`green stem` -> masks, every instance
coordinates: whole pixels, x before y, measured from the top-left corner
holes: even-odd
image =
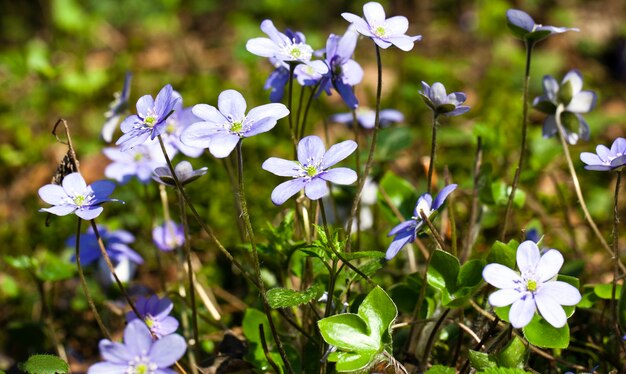
[[[511,189],[504,215],[504,221],[500,237],[500,241],[504,242],[509,219],[509,215],[512,205],[522,169],[526,150],[528,119],[528,95],[530,76],[530,71],[533,42],[526,42],[526,63],[523,88],[523,102],[522,125],[522,133],[520,154]]]
[[[382,88],[382,65],[380,52],[380,48],[375,44],[377,64],[377,86],[376,97],[375,120],[375,125],[372,137],[370,148],[363,175],[361,175],[360,182],[353,203],[350,217],[347,223],[347,235],[346,233],[347,242],[345,251],[350,253],[351,243],[350,236],[352,229],[352,223],[356,216],[360,202],[363,189],[366,180],[371,170],[376,146],[377,139],[380,128],[380,117]]]
[[[612,324],[614,327],[616,334],[616,338],[619,342],[620,347],[626,354],[626,346],[622,338],[623,334],[618,321],[618,312],[616,302],[617,279],[619,275],[620,254],[619,251],[619,235],[618,230],[619,216],[618,212],[619,198],[619,191],[621,183],[622,172],[620,169],[617,173],[617,177],[614,198],[614,208],[612,237],[613,239],[612,247],[613,251],[613,259],[614,265],[612,285],[611,300],[610,304]],[[618,362],[619,360],[619,351],[618,353]]]
[[[308,98],[304,113],[300,127],[300,130],[298,135],[298,139],[302,139],[304,136],[305,131],[308,117],[309,110],[312,104],[313,99],[319,87],[320,81],[313,88]]]
[[[84,292],[88,302],[90,308],[97,322],[100,329],[103,334],[107,339],[112,340],[112,336],[108,330],[105,326],[100,315],[90,294],[81,263],[80,256],[80,236],[82,220],[81,218],[78,218],[76,236],[75,253],[78,272],[80,281]]]
[[[256,241],[247,206],[245,195],[243,172],[242,138],[241,138],[236,147],[238,175],[238,195],[242,212],[241,217],[244,221],[250,243],[252,247],[253,261],[254,268],[262,299],[265,313],[268,319],[269,326],[273,337],[276,343],[278,350],[288,372],[292,373],[294,372],[276,328],[271,313],[271,308],[268,301],[263,280],[261,274],[261,270]]]
[[[589,212],[581,191],[580,184],[571,157],[566,139],[566,135],[562,125],[560,117],[564,109],[563,104],[558,104],[555,115],[559,137],[566,159],[567,164],[570,172],[577,197],[582,210],[586,219],[593,231],[605,250],[613,257],[613,251],[608,244],[600,232],[597,226],[593,220]],[[626,272],[626,267],[619,261],[619,266],[622,272]]]
[[[294,159],[297,154],[297,143],[296,134],[293,125],[293,107],[292,103],[293,97],[293,82],[294,74],[296,63],[292,62],[293,63],[289,63],[289,72],[288,95],[288,107],[289,111],[288,120],[289,129],[293,144],[294,154]]]
[[[428,170],[427,185],[427,193],[431,194],[432,186],[432,179],[434,171],[435,166],[435,162],[437,143],[437,138],[438,114],[435,112],[433,112],[432,130],[431,147],[430,161]]]
[[[190,246],[189,235],[189,229],[186,211],[184,201],[182,194],[178,191],[178,196],[181,220],[183,226],[184,236],[184,249],[186,257],[189,288],[189,294],[192,313],[193,340],[193,349],[198,357],[199,359],[199,343],[198,320],[195,290],[193,278],[192,255]]]

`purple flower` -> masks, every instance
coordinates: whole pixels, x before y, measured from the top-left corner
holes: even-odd
[[[442,83],[436,82],[431,86],[422,81],[422,89],[419,93],[426,104],[434,112],[436,116],[440,115],[451,116],[457,116],[465,113],[470,110],[469,106],[462,106],[466,99],[466,95],[461,92],[454,92],[446,95],[446,90]]]
[[[100,352],[105,361],[93,365],[88,369],[87,374],[140,373],[169,374],[175,374],[176,372],[168,368],[184,355],[187,345],[184,338],[177,334],[171,334],[155,341],[153,340],[149,330],[143,322],[137,320],[129,323],[124,330],[124,343],[114,343],[107,339],[101,340],[99,344]]]
[[[158,296],[154,295],[146,299],[145,297],[139,297],[135,304],[138,312],[145,323],[156,337],[160,339],[175,332],[179,325],[179,322],[173,317],[169,315],[173,308],[173,303],[169,298],[165,297],[161,299]],[[131,311],[126,314],[126,319],[129,323],[138,319],[134,311]]]
[[[151,179],[152,173],[155,168],[167,164],[159,145],[159,144],[148,142],[137,146],[127,151],[123,151],[119,148],[112,147],[103,149],[103,153],[113,162],[105,168],[105,177],[117,180],[120,184],[125,184],[130,181],[132,177],[136,177],[144,184],[148,183]]]
[[[574,306],[581,300],[581,295],[578,289],[565,282],[555,280],[564,260],[560,252],[554,249],[549,249],[541,255],[538,247],[534,242],[527,240],[519,245],[516,256],[519,273],[503,265],[495,263],[488,264],[483,271],[483,278],[490,284],[500,289],[489,296],[489,303],[495,307],[504,307],[512,304],[509,314],[509,319],[513,327],[521,328],[527,325],[532,319],[537,309],[543,318],[554,327],[559,328],[564,326],[567,321],[567,316],[561,305]]]
[[[94,219],[100,215],[103,209],[100,205],[106,202],[119,200],[108,198],[115,188],[115,184],[110,181],[97,181],[88,186],[79,172],[75,172],[63,177],[62,186],[54,184],[49,184],[44,186],[39,189],[39,196],[47,203],[54,206],[40,209],[40,211],[45,211],[60,216],[64,216],[68,214],[74,213],[79,217],[86,220],[90,220]]]
[[[175,174],[181,185],[185,185],[197,179],[207,173],[208,167],[203,167],[197,170],[193,170],[191,163],[187,161],[180,161],[174,169]],[[157,167],[153,172],[152,178],[157,182],[164,185],[172,186],[176,186],[175,181],[168,166],[164,166],[162,167]]]
[[[363,127],[367,129],[373,129],[375,126],[375,112],[372,108],[360,107],[355,110],[356,112],[357,122]],[[380,126],[383,127],[387,126],[392,123],[404,122],[404,116],[400,111],[393,109],[384,109],[380,111],[379,116]],[[330,116],[331,121],[339,123],[343,123],[349,126],[351,126],[353,122],[352,112],[341,113]]]
[[[154,139],[165,130],[166,120],[173,110],[176,103],[181,97],[173,95],[172,86],[168,84],[162,88],[155,99],[148,95],[142,96],[136,103],[137,115],[132,115],[125,119],[120,126],[124,135],[117,140],[116,145],[119,145],[123,152],[145,142],[149,138]]]
[[[108,231],[105,227],[98,225],[98,231],[101,237],[108,255],[114,263],[126,258],[137,264],[143,264],[143,258],[136,252],[129,247],[129,244],[133,243],[135,239],[133,235],[129,232],[124,230],[120,230]],[[101,253],[96,234],[90,226],[86,233],[80,235],[79,241],[80,245],[80,259],[82,265],[88,265],[93,263],[100,259]],[[76,239],[73,234],[66,242],[67,247],[75,247],[76,243]],[[76,262],[75,256],[72,256],[71,261]]]
[[[342,17],[355,26],[357,31],[364,36],[369,37],[381,48],[385,49],[392,45],[392,44],[404,51],[409,51],[414,47],[414,42],[422,39],[422,35],[412,36],[404,35],[408,29],[408,21],[406,17],[402,16],[396,16],[386,19],[384,8],[378,2],[368,2],[363,7],[364,19],[352,13],[342,13]]]
[[[620,138],[615,139],[610,149],[603,145],[598,145],[596,148],[596,154],[588,152],[581,152],[580,157],[581,161],[585,163],[585,169],[589,170],[606,171],[620,170],[626,163],[626,139],[620,137]]]
[[[515,36],[532,44],[533,43],[541,40],[553,34],[563,33],[567,31],[580,31],[576,28],[572,28],[548,26],[544,26],[535,23],[531,16],[520,10],[514,9],[510,9],[506,11],[507,24]]]
[[[351,140],[344,141],[330,147],[327,152],[321,139],[317,136],[308,136],[300,140],[297,149],[298,161],[293,161],[272,157],[263,162],[262,168],[278,176],[291,177],[292,179],[277,186],[271,194],[271,200],[276,205],[281,205],[288,199],[304,188],[306,196],[312,200],[317,200],[328,194],[329,191],[326,182],[345,185],[354,183],[357,178],[356,172],[348,168],[340,168],[328,169],[332,166],[346,158],[356,150],[357,144]]]
[[[193,113],[203,121],[192,124],[181,133],[181,141],[187,145],[199,148],[207,148],[216,158],[223,158],[229,155],[241,139],[253,136],[271,130],[276,124],[277,120],[288,115],[289,111],[285,105],[278,103],[267,104],[254,108],[246,115],[246,101],[238,91],[232,90],[225,90],[218,97],[218,108],[205,104],[198,104],[193,107]]]
[[[429,218],[434,212],[439,210],[443,205],[448,195],[457,188],[457,184],[450,184],[442,189],[433,201],[432,196],[426,193],[419,197],[414,210],[413,217],[409,220],[401,223],[396,226],[389,232],[388,236],[396,235],[386,252],[385,258],[389,260],[393,259],[402,248],[407,244],[413,242],[424,228],[425,223],[421,216],[420,212],[423,212]]]
[[[192,107],[184,108],[182,98],[178,92],[173,91],[172,96],[175,98],[179,98],[173,108],[174,112],[167,118],[165,128],[161,135],[167,151],[170,158],[173,158],[179,151],[189,157],[196,158],[200,156],[204,152],[203,148],[190,147],[181,142],[180,137],[185,128],[194,123],[202,121],[201,119],[195,116],[192,111]],[[152,141],[156,146],[160,152],[160,146],[157,139]]]
[[[358,108],[358,101],[353,91],[352,87],[361,82],[363,75],[363,70],[359,64],[351,58],[355,50],[358,36],[353,25],[351,25],[343,36],[331,34],[328,38],[325,51],[325,61],[330,70],[321,79],[319,93],[323,90],[330,94],[330,88],[334,87],[340,95],[347,106],[353,109]]]
[[[153,243],[162,251],[171,251],[182,246],[184,244],[185,240],[184,230],[182,225],[177,225],[173,220],[169,220],[161,225],[154,228],[152,232]]]
[[[564,109],[560,119],[563,126],[568,143],[573,145],[577,143],[578,139],[588,140],[590,134],[588,125],[581,114],[591,111],[595,106],[597,98],[595,92],[582,90],[583,82],[581,74],[576,70],[571,70],[565,76],[560,85],[552,76],[546,75],[543,80],[544,95],[535,98],[533,102],[533,106],[540,111],[548,114],[543,125],[543,135],[545,138],[553,136],[558,132],[555,115],[558,105],[563,105]]]
[[[290,73],[289,68],[287,64],[274,58],[270,58],[269,60],[275,68],[266,81],[264,88],[266,90],[270,89],[270,101],[275,103],[281,101],[284,95],[285,86],[288,82],[290,77]]]
[[[123,90],[114,94],[115,100],[109,105],[109,109],[105,114],[106,121],[102,129],[101,136],[107,143],[111,142],[114,133],[119,122],[120,116],[127,110],[130,91],[130,84],[132,79],[132,75],[130,72],[126,72],[124,83]]]

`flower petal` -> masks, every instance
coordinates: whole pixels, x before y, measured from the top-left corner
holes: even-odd
[[[357,149],[357,143],[351,140],[347,140],[336,144],[332,146],[325,152],[323,156],[323,160],[320,166],[322,169],[326,169],[332,166],[346,158],[351,154]]]
[[[279,46],[270,39],[261,37],[259,38],[253,38],[247,41],[246,45],[246,49],[251,53],[261,57],[273,57],[277,55],[281,52]]]
[[[85,220],[91,220],[96,218],[102,213],[103,209],[103,207],[99,206],[85,206],[87,207],[83,207],[76,210],[75,214],[79,217]]]
[[[216,108],[212,106],[205,104],[198,104],[193,106],[192,111],[193,115],[197,117],[206,122],[217,125],[221,125],[228,122],[225,116]],[[196,122],[201,122],[200,120]]]
[[[546,95],[550,102],[555,103],[557,98],[557,94],[559,89],[559,85],[555,78],[549,75],[545,75],[543,79],[543,88]]]
[[[519,274],[511,269],[501,264],[496,263],[492,263],[485,266],[483,270],[482,275],[485,281],[490,284],[498,288],[505,289],[510,289],[515,288],[521,284],[522,280]]]
[[[137,113],[141,118],[146,118],[149,112],[153,110],[154,108],[154,100],[151,95],[145,95],[141,97],[137,101],[136,105]]]
[[[271,157],[262,164],[262,169],[263,169],[272,173],[279,176],[290,177],[295,177],[299,174],[298,172],[300,169],[299,165],[294,161],[292,161],[274,157]]]
[[[535,24],[534,20],[526,13],[520,10],[514,9],[509,9],[506,13],[508,23],[523,29],[529,32],[532,31]]]
[[[219,158],[224,158],[228,156],[233,150],[241,138],[237,135],[231,134],[219,134],[212,137],[209,147],[209,150],[214,157]]]
[[[536,244],[532,240],[527,240],[520,244],[518,247],[516,255],[517,265],[522,273],[530,272],[534,273],[539,263],[541,257],[539,249]]]
[[[403,231],[410,231],[410,232],[414,231],[416,225],[416,221],[414,220],[409,220],[401,223],[392,228],[388,234],[388,236],[396,235],[397,234]]]
[[[558,274],[558,272],[562,266],[564,261],[562,254],[558,250],[550,249],[543,254],[540,259],[534,272],[538,278],[539,282],[545,282],[551,279]]]
[[[163,369],[172,365],[183,356],[187,348],[187,345],[184,338],[177,334],[171,334],[163,337],[155,342],[150,350],[149,356],[150,362],[155,363]]]
[[[361,17],[351,13],[345,12],[341,14],[344,19],[352,24],[355,28],[357,32],[363,35],[368,37],[372,37],[373,35],[370,30],[367,21]]]
[[[127,348],[129,353],[134,356],[139,356],[149,351],[152,344],[152,337],[148,328],[143,321],[137,319],[129,322],[124,331],[124,343]]]
[[[305,194],[309,199],[313,200],[317,200],[325,196],[330,192],[326,183],[323,179],[317,177],[313,177],[305,186]]]
[[[421,35],[414,36],[400,35],[398,36],[388,37],[387,40],[400,49],[404,51],[410,51],[414,46],[414,42],[422,39]]]
[[[401,35],[405,34],[408,29],[409,25],[407,17],[402,16],[394,16],[389,18],[384,21],[384,27],[388,35]]]
[[[68,196],[64,189],[61,186],[53,184],[49,184],[41,187],[38,191],[40,198],[45,202],[52,205],[59,205],[67,203]]]
[[[271,198],[272,202],[276,205],[281,205],[287,200],[305,187],[306,181],[302,178],[297,178],[284,182],[280,184],[272,191]]]
[[[377,26],[382,24],[385,20],[385,13],[384,9],[380,3],[374,2],[367,2],[363,7],[363,11],[365,20],[367,21],[370,26]]]
[[[39,211],[43,211],[60,216],[64,216],[68,214],[72,213],[76,210],[76,206],[72,205],[58,205],[48,208],[43,208]]]
[[[229,89],[231,90],[226,90],[221,93],[218,98],[218,107],[220,112],[232,122],[240,121],[244,119],[245,115],[246,107],[246,102],[242,94],[235,90]]]
[[[582,152],[580,155],[580,160],[584,163],[588,165],[602,165],[604,162],[598,155],[590,152]]]
[[[596,103],[597,97],[595,93],[591,91],[582,91],[575,95],[565,109],[567,111],[575,113],[586,113],[590,111],[594,108]]]
[[[576,69],[572,69],[565,75],[562,81],[562,85],[563,84],[569,81],[572,87],[572,93],[575,95],[582,91],[583,81],[581,73],[577,70]]]
[[[414,233],[411,231],[407,231],[397,235],[389,246],[386,252],[385,256],[386,260],[390,260],[395,257],[400,250],[407,244],[411,242],[415,239]]]
[[[489,302],[492,306],[497,307],[502,307],[510,305],[520,299],[524,294],[514,289],[502,289],[492,293],[489,297]]]
[[[134,358],[128,351],[127,347],[123,344],[112,342],[107,339],[102,339],[99,344],[99,350],[101,355],[105,360],[115,364],[121,364],[125,365]]]
[[[173,89],[171,85],[167,84],[158,93],[154,103],[154,111],[160,119],[158,120],[163,120],[169,113],[173,108],[174,104],[180,99],[180,95],[173,99]]]
[[[101,362],[93,365],[88,368],[87,374],[108,374],[117,373],[119,374],[126,373],[128,369],[128,363],[120,364],[116,364],[108,362]]]
[[[548,293],[538,292],[535,297],[537,308],[542,317],[549,323],[553,326],[557,328],[561,328],[566,324],[567,320],[565,312],[559,303],[554,300]]]
[[[351,169],[347,168],[336,168],[325,171],[317,176],[322,179],[332,183],[344,185],[348,185],[354,183],[357,179],[357,175],[355,171]]]
[[[160,335],[164,336],[167,335],[174,333],[177,329],[179,325],[179,323],[174,317],[168,316],[164,318],[163,318],[160,323],[159,330]]]
[[[80,173],[76,172],[66,175],[62,182],[63,188],[67,194],[71,197],[84,194],[87,187],[86,183],[84,179]]]
[[[321,139],[318,136],[312,135],[301,139],[298,145],[297,153],[298,155],[298,160],[301,164],[305,164],[316,163],[320,161],[325,154],[325,147]]]
[[[565,282],[561,281],[552,281],[542,284],[539,289],[538,293],[542,294],[558,303],[559,305],[573,306],[577,304],[581,301],[582,297],[580,291],[573,286]]]
[[[536,309],[535,305],[535,301],[532,294],[528,293],[518,300],[512,304],[512,306],[509,312],[509,320],[514,328],[521,328],[527,325],[532,319],[534,315]]]
[[[115,183],[105,180],[101,180],[93,183],[90,186],[93,191],[96,198],[99,201],[106,199],[110,196],[116,187]]]
[[[431,208],[432,210],[436,210],[440,208],[446,200],[447,196],[457,188],[457,184],[450,184],[443,188],[436,197],[433,202]]]
[[[542,134],[544,138],[547,138],[553,136],[557,133],[558,129],[556,123],[556,119],[554,115],[550,115],[548,116],[547,116],[544,122],[542,129]]]

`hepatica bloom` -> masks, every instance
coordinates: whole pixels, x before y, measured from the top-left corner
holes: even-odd
[[[113,262],[117,263],[126,258],[137,264],[143,264],[143,259],[139,254],[129,247],[129,244],[133,243],[135,239],[133,235],[129,232],[124,230],[116,230],[110,231],[102,226],[98,225],[98,231],[103,241],[107,253]],[[86,233],[80,235],[79,239],[80,245],[80,259],[82,265],[88,265],[93,263],[101,258],[101,251],[95,234],[91,226]],[[76,236],[71,236],[66,242],[67,247],[75,247],[76,243]],[[73,262],[77,259],[73,256],[71,260]]]
[[[177,178],[183,186],[197,179],[207,173],[208,167],[203,167],[194,171],[190,162],[186,161],[180,161],[174,169]],[[175,181],[169,168],[170,167],[159,167],[154,170],[152,178],[157,182],[164,185],[172,186],[176,187]]]
[[[167,118],[164,130],[161,135],[167,151],[170,158],[173,158],[179,151],[189,157],[195,158],[200,156],[204,152],[203,148],[190,147],[181,142],[180,137],[185,128],[194,123],[202,121],[201,119],[195,116],[192,111],[192,107],[183,108],[183,99],[178,92],[173,91],[172,96],[177,99],[173,109],[173,113]],[[161,152],[160,146],[157,139],[147,143],[151,144],[154,143],[157,149]]]
[[[375,112],[373,109],[364,107],[358,107],[356,111],[357,122],[365,129],[373,129],[375,126]],[[384,109],[380,111],[379,116],[380,126],[383,127],[390,125],[388,124],[403,122],[404,120],[404,116],[400,111],[393,109]],[[353,125],[353,117],[351,112],[347,113],[341,113],[330,116],[331,121],[345,124],[349,126]]]
[[[169,315],[173,308],[173,303],[169,298],[165,297],[161,299],[157,295],[153,295],[149,298],[141,297],[136,301],[135,305],[139,314],[152,333],[159,339],[175,332],[179,325],[179,322],[173,317]],[[126,314],[126,319],[129,323],[138,319],[134,311],[131,311]]]
[[[441,115],[450,116],[457,116],[465,113],[471,109],[467,106],[462,105],[466,99],[466,95],[461,92],[454,92],[446,95],[446,90],[442,83],[436,82],[431,86],[422,81],[422,89],[419,93],[426,104],[435,114],[437,116]]]
[[[166,120],[171,113],[180,97],[173,95],[173,91],[172,86],[168,84],[162,88],[155,99],[148,95],[142,96],[136,103],[137,115],[132,115],[125,119],[120,126],[124,135],[117,140],[116,145],[119,145],[123,152],[145,142],[148,138],[154,139],[165,130]]]
[[[104,148],[103,153],[112,161],[105,169],[105,177],[117,180],[119,183],[124,184],[130,181],[133,177],[137,177],[144,184],[148,183],[151,179],[152,173],[155,168],[167,164],[159,145],[153,142],[146,142],[124,152],[119,148],[114,147]]]
[[[543,80],[544,95],[535,98],[533,102],[533,106],[540,111],[548,114],[543,125],[543,137],[549,137],[554,136],[558,130],[556,122],[555,114],[557,110],[557,106],[561,105],[565,108],[560,118],[568,143],[574,145],[580,139],[589,140],[589,126],[580,114],[590,112],[595,106],[597,98],[595,93],[591,91],[582,90],[583,82],[581,74],[576,70],[571,70],[565,76],[560,85],[552,76],[546,75]]]
[[[161,225],[154,228],[152,232],[152,238],[155,245],[162,251],[171,251],[182,246],[185,240],[184,229],[182,225],[176,224],[173,220],[168,220]]]
[[[488,264],[483,271],[483,278],[490,284],[500,289],[489,296],[489,301],[492,306],[497,307],[511,306],[509,313],[509,320],[514,328],[521,328],[527,325],[532,319],[537,309],[546,321],[556,328],[563,327],[567,321],[567,316],[561,305],[574,306],[581,300],[581,295],[578,289],[565,282],[555,280],[564,260],[560,252],[554,249],[547,249],[542,256],[538,247],[533,241],[527,240],[519,245],[516,256],[519,272],[497,263]]]
[[[419,197],[414,210],[413,216],[410,220],[403,222],[396,226],[389,232],[388,236],[395,236],[387,250],[385,258],[389,260],[395,257],[400,250],[407,244],[415,241],[418,235],[426,228],[425,223],[421,216],[422,211],[428,218],[435,212],[439,210],[443,205],[448,195],[456,189],[457,184],[450,184],[441,190],[434,200],[430,194],[426,193]]]
[[[107,143],[111,142],[112,138],[121,116],[127,109],[130,92],[130,85],[132,78],[132,74],[128,72],[126,73],[122,91],[114,94],[115,100],[110,104],[109,109],[105,114],[106,121],[102,129],[101,136]]]
[[[246,101],[238,91],[232,90],[225,90],[218,97],[218,108],[205,104],[198,104],[193,107],[193,113],[203,121],[192,124],[181,133],[181,141],[185,144],[193,147],[206,148],[217,158],[223,158],[229,155],[241,139],[253,136],[271,130],[276,124],[277,120],[288,115],[289,111],[285,105],[278,103],[265,104],[252,109],[246,114]]]
[[[408,21],[406,17],[402,16],[397,16],[386,18],[384,9],[381,4],[374,2],[368,2],[363,7],[364,19],[352,13],[342,13],[342,17],[355,26],[357,31],[364,36],[369,37],[380,47],[385,49],[393,45],[404,51],[409,51],[414,47],[414,42],[422,39],[422,35],[412,36],[404,35],[408,29]]]
[[[105,361],[93,365],[88,369],[87,374],[110,374],[114,373],[155,374],[176,374],[174,370],[168,368],[184,355],[187,345],[184,338],[177,334],[171,334],[154,341],[147,326],[142,321],[136,320],[130,322],[124,329],[124,343],[116,343],[106,339],[101,340],[99,344],[100,353]]]
[[[580,31],[576,28],[572,28],[548,26],[544,26],[540,24],[536,24],[532,17],[523,11],[515,9],[510,9],[506,11],[507,24],[515,36],[532,44],[533,43],[541,40],[551,35],[563,33],[567,31]]]
[[[610,149],[603,145],[598,145],[596,148],[596,154],[588,152],[581,152],[580,157],[581,161],[585,163],[585,169],[589,170],[606,171],[610,171],[620,169],[626,164],[626,139],[622,138],[616,138],[610,148]]]
[[[86,220],[90,220],[94,219],[100,215],[103,209],[100,205],[106,202],[118,200],[108,198],[115,188],[115,184],[110,181],[97,181],[88,186],[79,172],[74,172],[64,177],[61,186],[54,184],[49,184],[40,188],[38,192],[42,200],[54,206],[47,208],[39,209],[59,216],[63,216],[74,213],[79,217]]]
[[[354,183],[357,179],[356,171],[343,167],[330,169],[330,167],[343,160],[355,151],[357,147],[356,142],[349,140],[341,142],[332,146],[326,151],[323,141],[317,136],[307,136],[298,143],[297,151],[298,161],[293,161],[272,157],[263,162],[262,168],[278,176],[291,177],[292,179],[277,186],[271,194],[271,200],[276,205],[280,205],[301,190],[305,189],[305,195],[312,200],[318,200],[330,192],[325,182],[345,185]]]

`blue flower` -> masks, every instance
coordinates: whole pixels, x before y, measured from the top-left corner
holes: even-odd
[[[595,92],[582,90],[583,83],[582,76],[577,70],[571,70],[565,76],[560,85],[552,76],[546,75],[543,80],[544,95],[535,98],[533,102],[533,106],[540,111],[548,114],[543,125],[543,135],[545,138],[553,136],[558,132],[555,115],[558,106],[563,104],[564,110],[560,118],[563,126],[568,143],[573,145],[577,143],[579,139],[588,140],[590,135],[589,126],[580,114],[590,112],[595,106],[597,98]]]
[[[173,303],[169,298],[165,297],[161,299],[157,295],[153,295],[149,298],[139,297],[135,304],[138,312],[145,323],[153,334],[159,339],[160,339],[175,332],[179,326],[179,322],[173,317],[169,315],[173,309]],[[129,311],[126,315],[126,319],[129,323],[138,319],[134,311]]]
[[[495,307],[502,307],[512,305],[508,315],[511,325],[515,328],[521,328],[530,323],[537,309],[543,318],[554,327],[561,328],[567,323],[567,316],[561,305],[573,306],[580,302],[581,295],[578,289],[564,281],[556,281],[555,279],[564,262],[563,256],[557,249],[549,249],[541,254],[539,248],[533,241],[527,240],[519,245],[516,256],[519,273],[503,265],[495,263],[488,264],[483,270],[483,278],[490,284],[500,289],[489,296],[489,303]]]
[[[77,172],[66,175],[62,182],[62,186],[54,184],[49,184],[40,188],[38,192],[42,200],[54,206],[47,208],[39,209],[59,216],[63,216],[74,213],[79,217],[86,220],[91,220],[96,218],[102,213],[103,209],[100,205],[106,202],[118,200],[108,198],[115,188],[115,184],[110,181],[97,181],[88,186],[81,174]]]
[[[357,122],[365,129],[373,129],[375,126],[375,112],[372,108],[360,107],[356,109]],[[387,126],[392,123],[404,122],[404,116],[400,111],[393,109],[384,109],[380,111],[379,116],[380,126],[383,127]],[[353,123],[353,117],[351,112],[346,113],[333,114],[329,119],[334,122],[341,123],[351,126]]]
[[[216,158],[223,158],[229,155],[241,139],[253,136],[270,130],[276,125],[277,120],[288,115],[289,111],[285,105],[278,103],[265,104],[252,109],[246,114],[246,101],[238,91],[232,90],[225,90],[218,97],[218,108],[205,104],[198,104],[193,107],[193,113],[203,121],[192,124],[181,133],[181,141],[187,145],[200,148],[207,148]]]
[[[277,186],[271,194],[271,200],[276,205],[280,205],[301,190],[305,189],[305,195],[312,200],[317,200],[330,193],[326,182],[345,185],[354,183],[357,179],[356,172],[348,168],[338,168],[330,169],[330,167],[343,160],[355,151],[357,147],[356,142],[349,140],[333,145],[326,151],[323,141],[317,136],[308,136],[301,139],[297,147],[298,161],[293,161],[272,157],[263,162],[262,168],[278,176],[291,177],[292,179]]]
[[[470,110],[469,106],[462,106],[466,99],[466,95],[461,92],[453,92],[448,95],[443,84],[436,82],[431,86],[422,81],[422,89],[419,93],[426,104],[435,114],[435,115],[456,116],[466,113]]]
[[[194,115],[191,107],[184,108],[182,97],[178,92],[174,91],[171,96],[177,100],[173,108],[174,112],[167,118],[165,128],[161,135],[169,157],[173,158],[179,151],[189,157],[196,158],[203,154],[205,149],[188,146],[180,141],[180,137],[183,131],[192,124],[202,120]],[[161,153],[157,138],[148,144],[154,143]]]
[[[197,179],[207,173],[208,167],[203,167],[194,171],[191,164],[187,161],[180,161],[174,169],[177,178],[183,186]],[[169,186],[177,186],[169,168],[170,167],[162,166],[154,169],[152,178],[158,183]]]
[[[99,349],[104,361],[93,365],[88,369],[87,374],[142,373],[169,374],[177,373],[168,368],[184,355],[187,345],[184,338],[177,334],[171,334],[154,341],[148,328],[143,321],[136,320],[129,322],[124,331],[124,343],[114,343],[107,339],[100,340]]]
[[[152,234],[153,243],[162,251],[171,251],[182,246],[185,241],[184,229],[182,225],[176,224],[173,220],[168,220],[161,225],[154,228]]]
[[[421,216],[420,212],[423,212],[426,216],[430,217],[432,213],[439,210],[443,205],[448,195],[456,189],[457,184],[450,184],[442,189],[433,201],[432,196],[426,193],[419,197],[414,210],[413,216],[410,220],[403,222],[396,226],[389,232],[388,236],[396,235],[387,250],[385,258],[389,260],[393,259],[397,254],[406,244],[411,243],[415,240],[420,232],[425,229],[425,223]]]
[[[132,115],[125,119],[120,126],[124,135],[117,140],[116,145],[119,145],[123,152],[145,142],[149,138],[154,139],[165,130],[166,120],[171,113],[180,97],[173,95],[173,91],[172,86],[168,84],[162,88],[155,99],[148,95],[142,96],[136,103],[137,115]]]
[[[406,17],[402,16],[397,16],[386,18],[384,9],[381,4],[374,2],[368,2],[363,7],[364,19],[352,13],[342,13],[342,17],[355,26],[357,31],[364,36],[369,37],[381,48],[385,49],[393,45],[404,51],[409,51],[414,47],[414,42],[422,39],[421,35],[413,36],[404,35],[408,29],[408,21]]]
[[[551,26],[545,26],[538,24],[536,24],[532,17],[525,12],[515,9],[510,9],[506,11],[507,24],[508,26],[516,37],[531,43],[539,41],[551,35],[556,34],[563,33],[567,31],[580,31],[576,28],[557,27]]]
[[[604,171],[620,170],[626,163],[626,139],[620,137],[614,140],[610,149],[603,145],[598,145],[596,148],[596,154],[588,152],[581,152],[580,157],[581,161],[585,163],[585,169],[589,170]]]
[[[118,230],[110,231],[98,224],[98,231],[101,237],[108,255],[112,261],[116,263],[121,261],[126,258],[137,264],[143,264],[143,258],[139,254],[129,247],[129,244],[133,243],[135,239],[133,235],[129,232],[124,230]],[[82,265],[89,265],[97,261],[101,258],[101,251],[95,234],[91,226],[86,233],[80,235],[79,239],[80,247],[80,259]],[[66,242],[67,247],[75,247],[76,243],[76,237],[71,235]],[[72,256],[71,261],[76,262],[75,256]]]
[[[290,76],[289,66],[285,63],[274,58],[269,58],[270,61],[275,68],[266,81],[264,88],[266,90],[270,90],[270,101],[274,103],[281,101],[284,95],[285,87],[289,80]]]
[[[133,177],[137,177],[142,183],[147,184],[151,179],[153,171],[156,168],[166,164],[165,159],[158,143],[146,142],[124,152],[120,148],[112,147],[106,148],[102,151],[112,162],[106,167],[104,172],[106,177],[117,180],[120,184],[127,184]]]
[[[120,117],[128,108],[128,103],[130,92],[130,84],[132,79],[132,75],[130,72],[126,72],[124,81],[123,90],[114,94],[115,100],[109,105],[109,109],[105,114],[105,118],[106,120],[101,132],[101,136],[107,143],[111,142],[114,133],[119,122]]]

